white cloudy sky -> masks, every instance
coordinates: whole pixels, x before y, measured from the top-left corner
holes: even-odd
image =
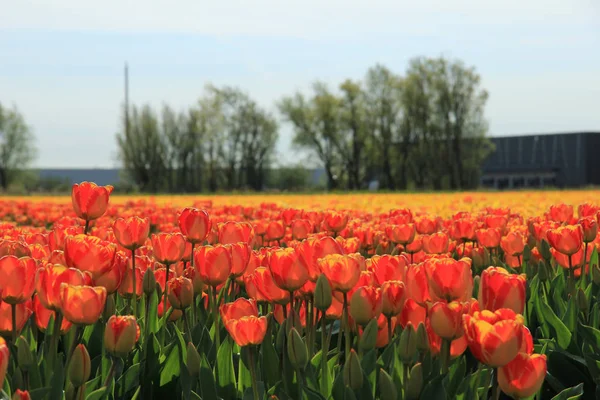
[[[421,55],[459,58],[478,69],[491,96],[486,110],[492,136],[600,129],[600,3],[595,0],[522,0],[488,1],[432,0],[426,1],[320,0],[223,0],[215,1],[193,0],[106,0],[99,2],[68,0],[0,0],[0,103],[17,105],[35,131],[40,152],[38,167],[115,167],[115,135],[119,122],[119,105],[123,99],[122,71],[125,60],[130,64],[132,102],[158,105],[165,102],[182,109],[196,101],[206,83],[239,85],[269,109],[276,100],[297,90],[307,90],[316,78],[334,85],[348,77],[360,79],[368,67],[380,62],[401,74],[410,58]],[[291,130],[284,125],[277,151],[291,161],[297,156],[289,149]]]

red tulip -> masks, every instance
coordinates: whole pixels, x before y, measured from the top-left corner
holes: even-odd
[[[339,233],[341,231],[345,228],[348,222],[348,216],[346,213],[334,212],[329,212],[324,215],[323,224],[327,231]]]
[[[308,281],[309,275],[308,268],[304,259],[301,255],[292,248],[286,248],[272,252],[269,261],[269,268],[276,284],[282,289],[291,292],[298,290]]]
[[[486,248],[495,248],[499,246],[501,239],[501,235],[499,230],[495,228],[488,228],[486,229],[480,229],[476,230],[476,234],[477,242],[482,246]]]
[[[7,345],[5,341],[1,336],[0,339],[0,382],[4,382],[9,363],[10,354],[10,350]]]
[[[113,229],[115,236],[117,242],[123,247],[130,250],[133,250],[143,246],[148,238],[150,227],[150,221],[146,218],[140,218],[136,216],[125,218],[117,218],[113,225]]]
[[[178,218],[178,222],[181,232],[189,242],[197,244],[202,242],[207,238],[212,226],[208,213],[204,210],[200,210],[195,208],[184,208]]]
[[[381,286],[384,282],[392,280],[399,281],[403,281],[404,278],[407,261],[405,257],[401,256],[381,255],[383,256],[375,255],[367,261],[367,268],[373,271],[377,282]]]
[[[436,232],[438,228],[438,221],[436,217],[430,216],[424,215],[426,216],[420,216],[415,218],[415,227],[417,232],[422,235],[428,235],[432,234]]]
[[[2,300],[9,304],[19,304],[31,299],[34,291],[34,280],[37,268],[36,261],[29,257],[18,258],[11,255],[0,258],[0,292]]]
[[[468,313],[469,309],[469,304],[454,301],[449,303],[443,302],[436,302],[431,308],[429,312],[431,326],[434,332],[443,339],[453,340],[463,335],[462,318],[464,314]]]
[[[310,220],[304,219],[298,219],[291,222],[291,228],[292,238],[296,240],[302,240],[306,239],[311,232],[313,232],[313,226]]]
[[[438,232],[430,235],[426,235],[422,237],[423,243],[423,247],[424,251],[430,254],[439,254],[446,253],[448,250],[449,239],[446,233]]]
[[[401,312],[404,307],[406,292],[404,283],[399,281],[385,281],[381,287],[382,303],[382,312],[385,316],[390,317],[397,315]]]
[[[80,234],[75,236],[70,236],[65,239],[65,259],[68,267],[78,269],[85,272],[86,271],[90,273],[94,279],[99,277],[110,270],[113,265],[116,249],[114,244],[102,240],[94,236]]]
[[[354,258],[343,255],[335,254],[330,254],[319,260],[319,266],[322,272],[327,278],[331,286],[332,290],[336,290],[344,293],[349,291],[354,288],[360,277],[360,267],[358,263]]]
[[[65,318],[73,324],[86,325],[94,324],[99,318],[104,308],[107,295],[106,289],[103,287],[79,286],[63,283],[60,289],[61,294],[60,299],[62,306],[62,312]]]
[[[50,317],[54,316],[54,321],[56,321],[56,313],[44,307],[40,301],[37,294],[34,297],[32,305],[33,310],[34,321],[37,327],[41,332],[45,332],[48,326],[50,319]],[[62,319],[60,331],[61,334],[64,334],[70,330],[72,323],[65,319]]]
[[[547,370],[546,355],[534,354],[530,355],[522,352],[518,354],[512,361],[498,369],[498,384],[501,390],[508,395],[514,398],[519,399],[531,397],[538,392],[541,388],[545,378]]]
[[[526,292],[525,288],[526,282],[526,278],[525,274],[518,275],[510,273],[502,267],[490,267],[482,272],[479,290],[478,301],[482,309],[486,309],[492,312],[502,308],[508,308],[519,314],[523,313],[526,297]]]
[[[226,325],[229,320],[235,319],[239,319],[245,316],[254,316],[258,317],[258,308],[255,301],[243,298],[239,298],[232,302],[221,305],[220,310],[220,314],[224,325]]]
[[[471,259],[465,258],[457,261],[450,258],[444,258],[442,259],[433,259],[426,262],[426,268],[429,284],[430,294],[434,300],[457,301],[466,301],[472,297],[473,281],[471,269]]]
[[[510,231],[506,236],[502,237],[501,242],[501,246],[506,255],[516,256],[522,254],[524,250],[525,244],[525,239],[522,234],[518,231]]]
[[[418,326],[418,324],[422,322],[424,323],[427,317],[427,309],[419,304],[414,300],[409,298],[405,303],[401,313],[399,321],[402,327],[404,328],[410,323],[414,326]]]
[[[583,230],[581,225],[569,225],[565,226],[562,226],[558,228],[549,230],[547,232],[547,237],[550,245],[559,252],[568,255],[572,255],[579,251],[583,243]]]
[[[281,304],[286,304],[289,300],[289,293],[277,286],[269,269],[265,267],[260,266],[245,278],[246,289],[249,297],[259,302],[265,302]]]
[[[186,243],[184,236],[179,233],[158,233],[151,236],[154,258],[159,262],[166,265],[173,264],[181,260],[184,254]]]
[[[193,285],[191,280],[185,277],[177,277],[172,279],[168,282],[169,286],[168,298],[170,303],[172,307],[176,309],[180,309],[184,310],[192,304],[194,299],[194,290]]]
[[[561,223],[570,223],[573,218],[574,213],[573,206],[560,203],[562,204],[555,204],[550,206],[549,214],[552,220]]]
[[[586,243],[592,242],[596,239],[598,231],[598,225],[597,221],[595,217],[584,217],[577,222],[582,226],[583,232],[583,241]]]
[[[398,244],[407,244],[413,241],[416,232],[415,229],[414,224],[410,224],[394,225],[390,225],[386,226],[385,231],[386,235],[391,242]]]
[[[61,307],[61,300],[60,295],[62,282],[76,286],[87,285],[91,285],[91,277],[87,273],[83,273],[77,269],[65,267],[61,265],[49,265],[37,270],[35,280],[35,288],[40,302],[44,307],[54,311],[60,311]]]
[[[224,244],[229,244],[241,242],[245,242],[252,246],[254,238],[254,231],[252,225],[248,223],[244,222],[239,222],[229,221],[219,226],[219,243]]]
[[[18,258],[22,257],[31,256],[31,251],[26,243],[21,242],[7,239],[0,239],[0,258],[8,255],[12,255],[18,257]]]
[[[105,213],[108,206],[109,197],[113,190],[113,186],[99,186],[94,183],[86,182],[81,182],[83,183],[73,185],[71,198],[74,211],[79,218],[89,221],[99,218]]]
[[[12,307],[15,306],[16,324],[16,330],[19,334],[32,314],[32,302],[30,301],[13,305],[0,300],[0,336],[11,337],[13,325],[12,322]]]
[[[232,266],[232,259],[230,249],[222,245],[215,246],[204,246],[197,248],[194,252],[195,267],[203,281],[210,286],[217,286],[225,282],[231,274]]]
[[[252,250],[248,243],[244,242],[237,243],[224,245],[229,251],[231,255],[231,275],[236,278],[244,274],[249,262],[250,258],[250,254]]]
[[[109,319],[106,325],[104,336],[104,345],[108,353],[116,357],[125,357],[132,351],[140,336],[140,330],[135,317],[131,315],[119,316],[112,315]]]
[[[267,225],[264,237],[266,241],[270,242],[282,239],[285,235],[285,227],[281,221],[272,221]]]

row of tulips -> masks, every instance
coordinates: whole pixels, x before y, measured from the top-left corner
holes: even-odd
[[[545,215],[526,219],[505,209],[484,208],[480,214],[458,213],[447,219],[400,209],[377,215],[350,210],[344,212],[285,209],[269,203],[256,209],[237,207],[209,216],[210,209],[186,208],[173,215],[132,202],[112,209],[108,204],[112,188],[85,182],[72,188],[73,216],[61,215],[44,227],[34,227],[28,214],[6,215],[0,231],[0,380],[5,398],[44,399],[160,398],[209,399],[347,399],[514,398],[571,398],[595,396],[600,375],[600,271],[597,253],[599,208],[589,204],[579,205],[577,218],[572,206],[554,205]]]

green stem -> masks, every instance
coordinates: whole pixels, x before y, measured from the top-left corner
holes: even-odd
[[[345,358],[347,359],[350,354],[351,345],[350,336],[351,338],[350,330],[348,312],[348,303],[347,294],[345,291],[343,294],[343,313],[344,319],[345,341]]]
[[[84,229],[84,234],[87,235],[89,230],[90,225],[90,221],[86,219]]]
[[[253,392],[254,400],[259,400],[258,384],[256,374],[256,364],[254,358],[255,346],[251,346],[248,352],[250,368],[251,378],[251,383]]]
[[[182,315],[185,329],[186,339],[188,343],[191,343],[192,341],[190,326],[189,326],[187,314],[187,310],[183,309],[185,310],[182,310]]]
[[[164,286],[163,301],[163,315],[166,315],[168,308],[167,309],[168,299],[168,284],[169,274],[170,264],[166,263],[166,270]]]
[[[569,255],[568,259],[569,259],[568,281],[568,291],[571,296],[575,296],[575,287],[574,272],[572,266],[572,255]]]
[[[212,302],[211,300],[212,305],[213,321],[215,333],[215,339],[216,347],[217,351],[220,346],[219,318],[217,299],[217,290],[216,286],[212,286],[211,292],[212,296]]]
[[[52,333],[50,341],[50,352],[48,356],[48,368],[52,371],[54,367],[54,363],[56,359],[58,348],[58,341],[60,334],[60,328],[62,324],[63,317],[59,310],[54,313],[55,317],[54,324]]]
[[[116,369],[116,363],[113,357],[110,357],[111,361],[111,366],[109,370],[108,374],[103,386],[106,387],[108,387],[112,380],[114,376]]]
[[[321,393],[325,399],[329,397],[328,389],[329,385],[329,375],[327,361],[328,348],[327,333],[327,324],[325,312],[324,311],[321,320],[321,379],[320,384]]]
[[[135,268],[135,249],[132,249],[132,289],[133,291],[131,300],[132,304],[133,312],[133,316],[137,318],[137,287]]]
[[[588,265],[587,260],[588,242],[585,242],[584,247],[584,253],[583,264],[581,274],[581,281],[582,279],[581,286],[581,287],[584,291],[586,287],[586,276],[587,278],[586,269],[586,265]],[[589,267],[590,271],[591,273],[591,267],[590,269]]]
[[[391,343],[393,334],[392,325],[392,318],[393,317],[389,316],[387,318],[387,323],[388,339],[388,343]]]
[[[498,382],[498,372],[497,368],[493,368],[492,387],[492,394],[491,400],[498,400],[499,398],[500,392]]]
[[[442,374],[447,374],[449,370],[450,359],[451,341],[447,339],[442,339],[441,351],[440,356],[441,354],[442,368]]]
[[[404,388],[405,396],[406,397],[407,397],[407,393],[409,376],[409,365],[404,363],[402,364],[403,374],[403,378],[402,383]]]

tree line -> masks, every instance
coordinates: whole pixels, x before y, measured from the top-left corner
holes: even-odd
[[[263,107],[247,93],[238,87],[208,85],[196,103],[183,110],[176,110],[168,105],[157,108],[146,104],[124,107],[121,126],[116,136],[123,186],[143,192],[189,192],[280,189],[298,190],[316,182],[309,176],[314,172],[299,163],[289,165],[287,156],[277,155],[276,146],[282,125],[293,130],[292,151],[307,154],[315,161],[314,167],[324,170],[324,189],[364,190],[376,182],[379,188],[388,190],[425,189],[466,189],[478,186],[482,162],[493,148],[486,136],[488,128],[484,110],[488,96],[475,69],[458,60],[420,57],[411,60],[403,73],[397,73],[380,64],[371,67],[362,79],[348,79],[336,85],[316,81],[308,92],[297,92],[281,98],[269,110]],[[4,187],[34,159],[35,151],[31,131],[17,110],[0,106],[0,184]]]

